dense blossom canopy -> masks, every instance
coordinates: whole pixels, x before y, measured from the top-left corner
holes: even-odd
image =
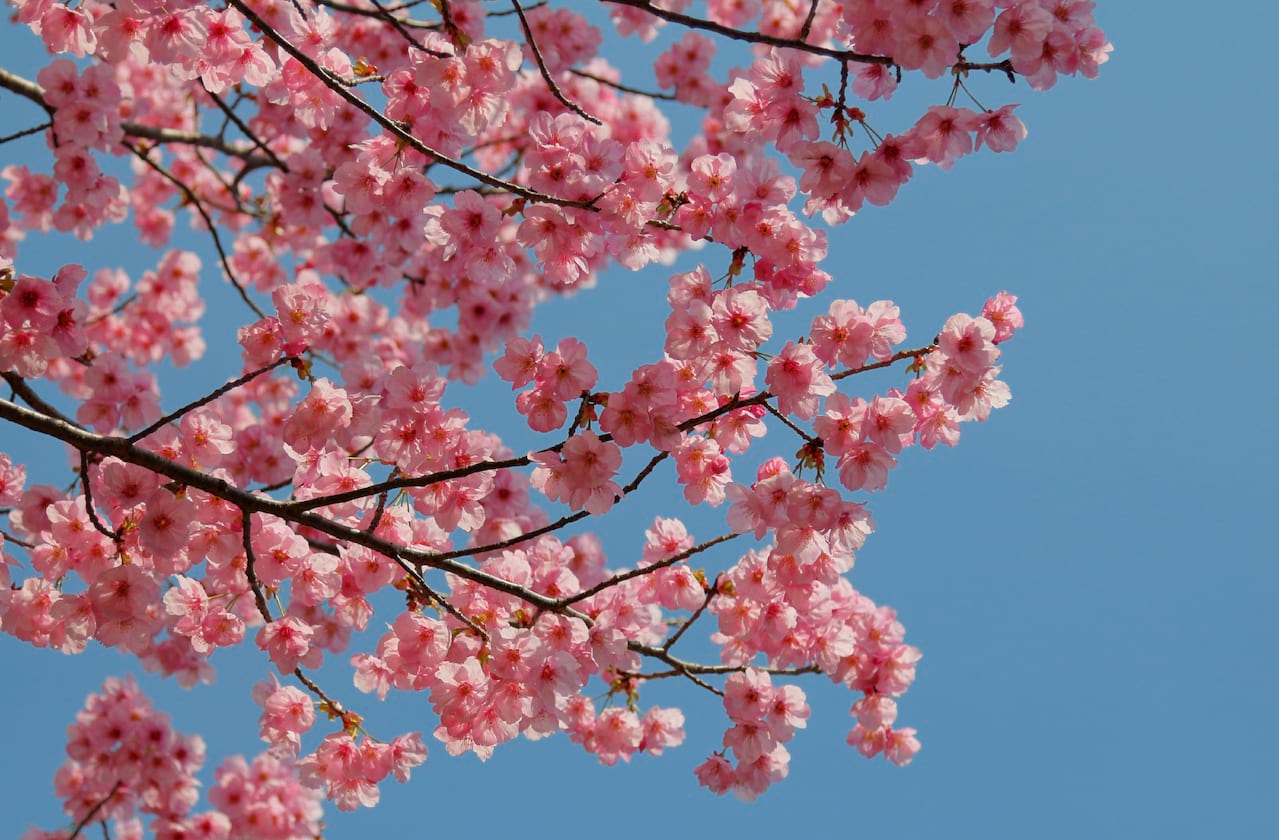
[[[721,747],[695,770],[700,785],[751,800],[787,774],[790,741],[810,716],[800,677],[829,679],[853,692],[850,747],[906,765],[921,743],[896,715],[920,659],[892,608],[874,603],[846,577],[874,525],[862,495],[883,489],[904,449],[957,445],[963,425],[1009,403],[1000,352],[1022,323],[1016,297],[1002,291],[910,347],[897,305],[828,294],[827,240],[861,211],[891,203],[921,165],[950,168],[977,151],[1010,152],[1027,136],[1014,104],[978,102],[1017,89],[1047,90],[1063,75],[1094,77],[1110,50],[1088,0],[608,0],[598,4],[443,0],[389,4],[375,0],[82,0],[8,0],[54,58],[27,74],[0,68],[7,143],[46,141],[27,160],[0,168],[0,370],[12,393],[0,403],[0,631],[33,645],[75,654],[96,640],[189,687],[211,678],[218,648],[255,645],[271,673],[254,688],[265,752],[221,764],[205,811],[196,811],[203,741],[174,731],[131,680],[110,680],[76,718],[56,783],[70,826],[27,838],[76,837],[89,822],[112,821],[116,838],[303,838],[317,834],[326,797],[342,810],[375,805],[387,777],[406,782],[433,737],[448,753],[487,756],[507,740],[564,733],[606,766],[680,745],[688,722],[680,710],[644,704],[644,685],[670,679],[721,696],[727,725]],[[668,277],[660,356],[609,382],[582,339],[529,334],[539,304],[590,289],[613,266]],[[602,536],[577,524],[618,507],[641,483],[674,478],[687,505],[721,508],[722,534],[698,541],[682,519],[658,516],[647,531],[636,561],[608,561]],[[24,271],[23,242],[57,232],[83,240],[128,223],[156,260],[140,277],[93,264],[94,252],[44,278]],[[188,405],[167,404],[163,380],[203,356],[205,301],[226,293],[239,308],[241,360]],[[544,443],[520,453],[456,404],[489,369],[515,392],[509,407]],[[393,692],[418,693],[439,723],[430,735],[380,733],[375,700]],[[30,433],[66,443],[76,475],[68,486],[31,483],[21,441]],[[625,79],[601,52],[606,36],[652,40],[668,29],[649,78]],[[882,126],[871,111],[908,88],[919,104],[908,122]],[[882,393],[852,393],[857,373],[898,366],[899,381]],[[774,335],[775,315],[806,306],[812,321],[803,336]],[[170,246],[181,216],[211,246],[200,255]],[[320,684],[314,674],[329,659],[348,663],[354,688]],[[719,652],[712,662],[675,651],[695,626]],[[697,114],[693,135],[677,142],[665,109]],[[661,267],[700,247],[702,263],[675,273]]]

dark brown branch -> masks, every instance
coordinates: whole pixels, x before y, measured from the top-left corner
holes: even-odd
[[[242,516],[242,538],[246,544],[246,575],[257,596],[262,591],[255,572],[251,574],[250,513],[263,513],[328,535],[338,540],[365,547],[391,558],[423,592],[430,590],[417,568],[425,566],[438,569],[475,583],[515,597],[542,611],[553,612],[581,621],[589,627],[593,622],[590,617],[558,600],[454,560],[445,555],[395,544],[350,526],[307,512],[298,512],[283,502],[243,490],[222,479],[172,461],[119,437],[96,434],[0,398],[0,419],[62,441],[78,449],[116,457],[223,500],[239,508]],[[739,666],[699,665],[682,661],[662,648],[631,641],[628,646],[642,655],[663,661],[700,686],[716,694],[723,693],[697,675],[722,674],[742,670]],[[622,493],[630,492],[648,471],[668,453],[661,452]],[[799,669],[775,669],[770,673],[795,674],[817,672],[816,665]],[[306,686],[322,697],[318,686],[299,673]],[[258,610],[269,616],[264,597],[258,603]]]
[[[487,12],[487,17],[500,17],[509,16],[516,13],[512,8],[508,10],[496,10]],[[534,10],[548,5],[547,0],[539,0],[525,7],[526,12]]]
[[[14,393],[30,406],[45,415],[56,419],[69,425],[78,427],[77,423],[61,413],[53,406],[42,398],[18,375],[10,372],[1,374]]]
[[[427,47],[411,33],[402,20],[384,11],[384,8],[378,0],[369,0],[380,12],[384,12],[379,18],[389,24],[412,48],[429,55],[439,58],[452,57],[447,54]]]
[[[311,528],[337,540],[363,546],[386,556],[395,562],[416,582],[421,581],[416,566],[432,567],[513,596],[541,609],[552,609],[557,604],[554,599],[430,551],[398,545],[355,528],[309,512],[299,512],[288,503],[246,491],[222,479],[169,460],[121,437],[96,434],[45,414],[25,408],[11,401],[0,399],[0,419],[62,441],[78,449],[116,457],[228,502],[246,512],[267,514],[295,524]],[[590,622],[587,617],[572,609],[559,611],[566,615]]]

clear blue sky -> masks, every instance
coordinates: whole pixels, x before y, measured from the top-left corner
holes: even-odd
[[[349,817],[327,807],[331,837],[573,832],[620,838],[715,833],[749,837],[784,831],[915,837],[1279,837],[1278,700],[1279,582],[1273,538],[1276,397],[1267,366],[1279,301],[1273,252],[1276,178],[1272,43],[1279,16],[1273,4],[1246,3],[1224,15],[1186,0],[1153,4],[1103,0],[1097,14],[1116,49],[1098,81],[1067,80],[1045,95],[992,78],[976,81],[986,104],[1019,101],[1031,136],[1015,154],[968,157],[949,173],[921,172],[889,209],[870,209],[833,235],[831,264],[839,296],[898,301],[913,337],[926,340],[952,311],[973,310],[1000,288],[1018,293],[1028,324],[1004,355],[1014,402],[982,426],[968,426],[956,451],[910,452],[871,506],[879,526],[852,572],[856,587],[898,609],[911,641],[924,651],[918,681],[901,704],[903,721],[918,728],[925,748],[908,769],[862,759],[843,743],[851,695],[808,682],[815,717],[793,743],[791,776],[751,806],[699,790],[690,772],[719,743],[724,719],[710,699],[679,691],[690,725],[684,747],[607,770],[563,738],[503,746],[488,763],[449,757],[437,742],[409,785],[385,784],[381,807]],[[107,673],[138,673],[130,661],[97,648],[75,660],[0,638],[6,757],[0,764],[0,836],[63,823],[51,788],[67,722]],[[548,308],[535,327],[547,338],[580,332],[613,378],[657,353],[665,271],[609,274],[596,291]],[[247,650],[217,657],[218,684],[189,693],[145,675],[140,679],[181,730],[203,733],[211,746],[204,780],[225,754],[257,752],[256,714],[246,687],[268,671],[259,655]],[[628,562],[653,515],[681,512],[652,488],[606,521],[603,536],[614,564]],[[435,726],[423,697],[380,705],[349,688],[338,666],[327,681],[386,734]],[[117,244],[81,251],[80,260],[141,269],[150,263]],[[7,67],[33,74],[15,25],[0,25]],[[22,251],[34,274],[56,269],[64,255],[33,244]],[[5,94],[3,134],[26,126],[29,108]],[[0,163],[23,162],[39,145],[0,146]],[[690,520],[698,537],[720,532],[714,515]],[[665,687],[653,688],[645,702],[675,702]],[[216,357],[195,369],[222,376]],[[648,49],[616,59],[641,63]]]

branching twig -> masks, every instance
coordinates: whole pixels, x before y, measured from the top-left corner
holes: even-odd
[[[636,8],[657,17],[686,27],[710,32],[732,40],[798,50],[835,59],[890,66],[895,63],[891,57],[879,56],[834,49],[806,43],[802,40],[775,36],[753,31],[741,30],[708,20],[658,7],[647,0],[604,0],[604,2]]]
[[[357,489],[288,503],[297,511],[309,511],[329,505],[359,500],[387,490],[427,487],[438,483],[479,473],[526,466],[532,462],[528,455],[496,461],[482,461],[467,466],[420,476],[402,476]],[[762,391],[747,397],[735,396],[722,405],[678,424],[676,428],[681,431],[688,431],[737,410],[766,403],[775,396],[770,391]],[[931,344],[924,347],[899,352],[887,360],[832,374],[832,380],[840,380],[853,375],[885,367],[907,358],[917,358],[931,352],[937,345]],[[561,451],[565,441],[539,451],[544,452]],[[612,436],[606,433],[599,436],[600,442],[612,441]]]
[[[222,243],[216,227],[201,200],[187,184],[151,159],[150,156],[128,142],[122,144],[147,165],[167,180],[177,186],[204,221],[209,232],[228,280],[235,288],[241,298],[259,318],[265,318],[266,314],[249,296],[246,289],[239,281],[229,263],[229,258]]]
[[[447,54],[427,47],[406,28],[404,21],[387,12],[378,0],[369,0],[382,14],[378,17],[389,24],[413,48],[423,53],[439,58],[445,58],[452,57]],[[426,25],[433,29],[434,26]]]
[[[62,441],[75,448],[116,457],[223,500],[245,512],[262,513],[323,533],[337,540],[363,546],[383,554],[394,561],[417,582],[421,579],[416,566],[437,568],[478,584],[513,596],[542,609],[554,608],[555,599],[429,551],[397,545],[356,528],[310,512],[299,512],[289,503],[246,491],[223,479],[173,461],[120,437],[96,434],[51,416],[24,407],[8,400],[0,399],[0,419]],[[570,610],[561,612],[572,617],[586,619],[581,613]]]
[[[126,135],[159,143],[172,143],[207,147],[244,160],[246,165],[259,166],[269,162],[268,158],[253,155],[250,149],[234,146],[219,138],[195,133],[125,122],[120,126]],[[39,84],[0,68],[0,86],[26,98],[38,105],[52,116],[57,111],[45,101],[44,90]]]
[[[289,171],[285,162],[262,140],[252,130],[235,112],[233,108],[225,103],[221,97],[204,86],[204,91],[217,106],[226,116],[256,148],[260,149],[272,163],[282,171],[287,173]],[[241,175],[237,173],[237,181]]]
[[[345,101],[369,117],[400,141],[429,158],[485,184],[526,198],[533,201],[564,207],[573,207],[592,210],[595,206],[585,201],[565,199],[549,195],[491,175],[434,150],[346,87],[334,74],[322,67],[273,28],[242,0],[228,0],[229,5],[237,9],[269,38]]]
[[[69,836],[68,840],[75,840],[86,826],[91,822],[93,818],[115,795],[123,785],[123,781],[117,780],[109,792],[91,808],[89,812],[76,824]]]
[[[890,67],[898,66],[892,57],[859,53],[849,50],[840,50],[807,43],[801,39],[784,38],[755,31],[741,30],[708,20],[662,8],[647,0],[603,0],[603,2],[635,8],[657,17],[686,27],[710,32],[729,39],[775,47],[793,49],[842,61],[848,61],[866,64],[878,64]],[[1011,81],[1015,81],[1016,72],[1009,58],[998,62],[979,63],[960,60],[952,68],[959,71],[977,70],[989,72],[996,71],[1005,73]]]

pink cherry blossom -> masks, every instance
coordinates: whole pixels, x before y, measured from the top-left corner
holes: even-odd
[[[29,158],[0,169],[0,368],[10,384],[0,475],[0,630],[31,645],[76,655],[96,641],[187,687],[213,679],[224,648],[242,647],[281,674],[253,688],[266,753],[223,761],[197,810],[204,743],[176,732],[131,681],[109,680],[75,718],[55,787],[71,825],[120,837],[286,838],[318,836],[324,796],[346,811],[378,804],[388,776],[405,782],[428,754],[420,734],[387,732],[376,702],[397,693],[428,698],[430,730],[448,754],[488,758],[514,739],[564,735],[606,766],[663,755],[706,724],[687,709],[651,705],[661,683],[723,692],[721,748],[694,771],[700,785],[750,801],[789,775],[789,742],[812,715],[801,682],[812,675],[858,695],[849,745],[904,766],[921,749],[915,729],[896,724],[921,658],[896,610],[853,588],[852,569],[875,523],[860,494],[883,489],[896,462],[959,441],[963,425],[1010,403],[1002,346],[1025,324],[1015,295],[999,291],[974,315],[955,313],[911,347],[896,303],[834,298],[887,281],[827,258],[838,227],[898,200],[920,164],[950,169],[976,150],[1016,151],[1028,130],[1001,92],[1008,75],[1041,92],[1066,75],[1096,76],[1111,50],[1089,0],[856,0],[816,4],[755,0],[610,5],[611,33],[571,3],[526,4],[513,16],[479,0],[451,0],[370,11],[365,4],[14,1],[14,21],[51,55],[25,72],[15,49],[3,87],[46,118],[6,132]],[[579,331],[582,301],[609,299],[621,285],[666,299],[661,325],[629,323],[643,308],[604,312],[611,333],[589,352]],[[136,274],[101,263],[107,225],[127,225],[155,258]],[[616,67],[618,37],[655,38],[649,84]],[[719,531],[691,534],[678,506],[725,503]],[[633,506],[649,526],[628,535],[596,517]],[[511,388],[511,402],[476,408],[491,371]],[[55,231],[68,254],[44,275],[38,257]],[[69,459],[33,460],[51,439],[68,446]],[[353,698],[327,686],[347,668]],[[723,27],[759,34],[741,45]],[[969,55],[984,42],[993,63]]]

